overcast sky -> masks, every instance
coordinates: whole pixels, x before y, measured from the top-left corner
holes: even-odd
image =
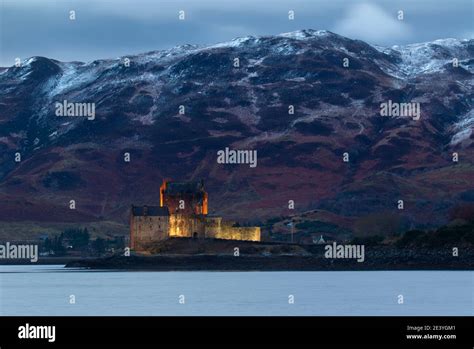
[[[0,67],[13,65],[15,57],[25,58],[38,55],[65,61],[89,61],[101,58],[113,58],[124,55],[167,48],[181,44],[210,44],[229,40],[239,36],[276,34],[301,29],[326,29],[351,38],[361,39],[370,43],[389,46],[451,37],[460,38],[474,38],[474,0],[466,0],[274,0],[67,0],[0,0]],[[179,22],[177,13],[181,10],[185,11],[186,19]],[[69,20],[69,10],[76,10],[76,21]],[[288,21],[288,10],[295,10],[295,20]],[[397,18],[399,9],[404,11],[404,20],[400,22]]]

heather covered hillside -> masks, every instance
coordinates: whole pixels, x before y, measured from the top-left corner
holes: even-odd
[[[443,39],[425,43],[390,47],[373,46],[326,31],[303,30],[274,36],[245,37],[210,46],[179,46],[168,50],[90,62],[61,62],[51,58],[31,57],[19,66],[0,69],[0,222],[112,222],[127,224],[130,204],[158,204],[162,178],[180,180],[204,180],[209,194],[209,213],[218,213],[242,222],[276,221],[273,232],[287,234],[283,216],[297,215],[298,229],[349,236],[363,232],[374,235],[420,228],[436,228],[456,219],[472,220],[474,201],[474,121],[473,106],[474,40]],[[218,151],[227,148],[257,150],[259,164],[254,168],[247,165],[219,164],[216,160]],[[55,105],[64,101],[96,104],[94,118],[57,116]],[[400,103],[420,103],[420,119],[402,116],[380,116],[380,105],[389,101]],[[76,201],[76,210],[69,210],[69,201]],[[288,200],[294,200],[294,210],[288,210]],[[21,161],[15,162],[15,153],[21,153]],[[124,161],[124,153],[130,153],[130,162]],[[403,211],[398,208],[399,200],[404,200]]]

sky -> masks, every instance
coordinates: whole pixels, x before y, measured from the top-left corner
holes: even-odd
[[[272,35],[302,29],[325,29],[353,39],[360,39],[372,44],[388,46],[428,41],[443,38],[474,39],[474,0],[273,0],[70,0],[0,0],[0,66],[12,66],[16,57],[23,59],[33,56],[44,56],[64,61],[91,61],[96,59],[113,58],[148,51],[164,49],[183,44],[213,44],[244,36]],[[179,10],[185,11],[185,20],[178,20]],[[288,20],[288,13],[292,9],[295,14],[294,20]],[[69,20],[71,10],[75,11],[76,20]],[[403,21],[397,18],[399,10],[403,11]]]

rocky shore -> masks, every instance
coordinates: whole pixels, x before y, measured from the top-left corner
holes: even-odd
[[[196,254],[192,255],[162,254],[150,256],[116,256],[105,258],[72,261],[66,264],[66,268],[82,268],[99,269],[173,271],[285,271],[364,270],[474,270],[474,249],[470,247],[460,248],[458,256],[453,256],[452,249],[401,249],[393,247],[377,246],[366,248],[364,262],[359,262],[353,258],[326,258],[324,246],[312,246],[303,252],[284,254],[243,254],[236,256],[229,254]]]

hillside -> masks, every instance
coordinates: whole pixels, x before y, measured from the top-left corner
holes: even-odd
[[[324,221],[336,226],[340,234],[356,231],[361,221],[397,215],[400,230],[418,227],[440,226],[449,222],[451,213],[474,204],[473,82],[474,62],[474,40],[445,39],[427,43],[388,48],[376,47],[326,31],[303,30],[274,36],[246,37],[206,47],[188,45],[126,57],[88,62],[60,62],[50,58],[34,57],[25,60],[21,66],[0,70],[0,222],[82,222],[113,221],[127,225],[130,204],[157,204],[161,179],[188,180],[204,179],[209,196],[210,212],[245,222],[263,222],[268,219],[316,210],[324,212]],[[234,149],[255,149],[258,153],[258,166],[217,164],[216,152],[227,147]],[[418,121],[405,117],[380,117],[380,104],[389,101],[421,103],[421,117]],[[95,103],[95,119],[55,116],[55,103],[65,101]],[[404,199],[404,211],[396,212],[398,199]],[[15,152],[21,152],[22,162],[14,162]],[[459,162],[452,162],[452,152],[459,152]],[[295,200],[295,210],[288,210],[288,200]],[[70,199],[76,200],[76,210],[69,210]],[[124,152],[130,152],[131,162],[123,161]],[[342,162],[344,152],[349,153],[350,162]],[[343,58],[349,58],[349,67],[342,66]],[[453,67],[452,59],[459,59],[459,67]],[[130,58],[130,67],[124,65],[124,58]],[[294,106],[294,114],[287,113],[290,105]],[[179,114],[180,106],[184,106],[185,114]],[[239,57],[239,68],[233,65]]]

